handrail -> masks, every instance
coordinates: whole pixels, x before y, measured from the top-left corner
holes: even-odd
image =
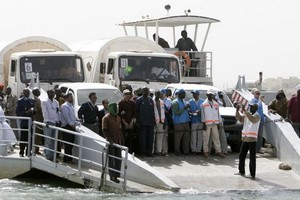
[[[0,119],[4,118],[9,120],[10,121],[12,119],[16,120],[16,123],[17,127],[10,128],[12,129],[10,130],[17,131],[18,131],[19,137],[19,141],[17,137],[17,143],[23,143],[28,145],[27,150],[31,149],[31,129],[32,119],[30,117],[14,116],[2,116],[4,117],[0,117]],[[27,120],[28,122],[28,128],[22,129],[20,126],[20,120]],[[28,140],[26,141],[22,141],[20,140],[22,132],[22,131],[26,131],[27,132]],[[0,140],[0,143],[4,142],[5,143],[10,142],[14,142],[11,140]],[[30,157],[30,151],[27,151],[26,157]],[[5,128],[1,127],[0,130],[8,130],[8,128]]]
[[[37,136],[51,139],[56,141],[55,142],[54,150],[45,147],[43,148],[48,150],[54,152],[54,158],[53,163],[57,161],[56,154],[58,153],[63,154],[57,150],[57,143],[60,142],[73,145],[73,147],[78,147],[79,151],[78,157],[74,155],[64,154],[78,161],[77,168],[79,175],[82,173],[82,167],[83,163],[89,163],[95,166],[97,171],[105,174],[110,170],[119,172],[123,176],[124,180],[122,186],[123,191],[126,191],[127,183],[127,166],[128,152],[128,148],[122,145],[114,144],[113,145],[118,148],[125,152],[125,156],[120,158],[110,155],[105,155],[108,154],[104,151],[100,151],[86,147],[82,145],[84,139],[91,139],[95,141],[100,142],[103,146],[103,150],[106,150],[109,144],[109,142],[85,135],[82,134],[80,128],[76,128],[78,132],[71,131],[63,128],[45,124],[40,122],[34,121],[33,124],[33,147],[44,147],[36,144],[34,138]],[[97,163],[92,160],[86,159],[82,157],[82,151],[84,150],[91,151],[100,155],[104,155],[105,160],[102,161],[102,163]],[[64,132],[75,135],[75,137],[79,137],[79,144],[73,143],[68,142],[60,139],[58,139],[58,131]],[[125,164],[121,165],[124,167],[120,171],[104,166],[110,158],[118,159]],[[55,134],[55,138],[53,138],[40,134],[35,131],[37,127],[42,128],[47,127],[56,130]],[[105,184],[105,180],[100,180],[101,184],[103,181]],[[33,148],[33,155],[36,148]],[[100,179],[104,177],[104,178],[107,176],[101,176]]]

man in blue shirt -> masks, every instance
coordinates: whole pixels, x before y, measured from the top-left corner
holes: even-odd
[[[204,101],[204,100],[199,98],[200,93],[198,90],[194,90],[193,92],[192,90],[193,97],[189,102],[190,106],[191,126],[191,134],[190,145],[192,153],[193,154],[200,154],[203,144],[203,124],[201,120],[201,106]]]
[[[186,95],[186,94],[185,90],[181,89],[180,89],[176,92],[178,97],[172,102],[172,114],[174,126],[174,148],[175,154],[180,154],[180,145],[182,141],[182,146],[183,154],[188,155],[189,153],[190,128],[189,123],[190,120],[188,110],[190,107],[190,105],[186,103],[184,99]]]

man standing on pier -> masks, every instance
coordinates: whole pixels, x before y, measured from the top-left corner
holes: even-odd
[[[241,122],[243,123],[242,136],[242,143],[239,155],[239,172],[234,175],[239,175],[244,176],[245,174],[245,161],[247,154],[248,151],[250,151],[250,165],[249,163],[250,173],[252,179],[255,179],[256,167],[256,143],[258,135],[258,132],[260,124],[260,116],[258,112],[257,113],[258,107],[258,106],[253,100],[248,103],[249,107],[249,111],[245,111],[247,110],[242,106],[237,105],[236,110],[236,119]],[[241,115],[239,111],[241,107],[245,115]]]

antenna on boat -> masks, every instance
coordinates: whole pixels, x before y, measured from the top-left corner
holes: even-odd
[[[185,12],[185,13],[188,17],[189,13],[191,13],[191,10],[189,9],[183,11]]]
[[[165,5],[165,9],[167,10],[167,16],[169,16],[169,11],[171,8],[172,7],[168,4],[169,5]]]

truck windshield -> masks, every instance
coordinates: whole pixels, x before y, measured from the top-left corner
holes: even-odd
[[[180,79],[180,74],[178,60],[174,58],[161,57],[141,56],[121,56],[119,59],[119,76],[120,80],[125,81],[144,81],[148,82],[151,81],[156,82],[179,83]]]
[[[20,69],[21,81],[24,83],[29,83],[34,73],[39,73],[40,82],[84,82],[84,76],[82,60],[80,57],[76,56],[37,56],[35,57],[24,57],[20,59]]]

